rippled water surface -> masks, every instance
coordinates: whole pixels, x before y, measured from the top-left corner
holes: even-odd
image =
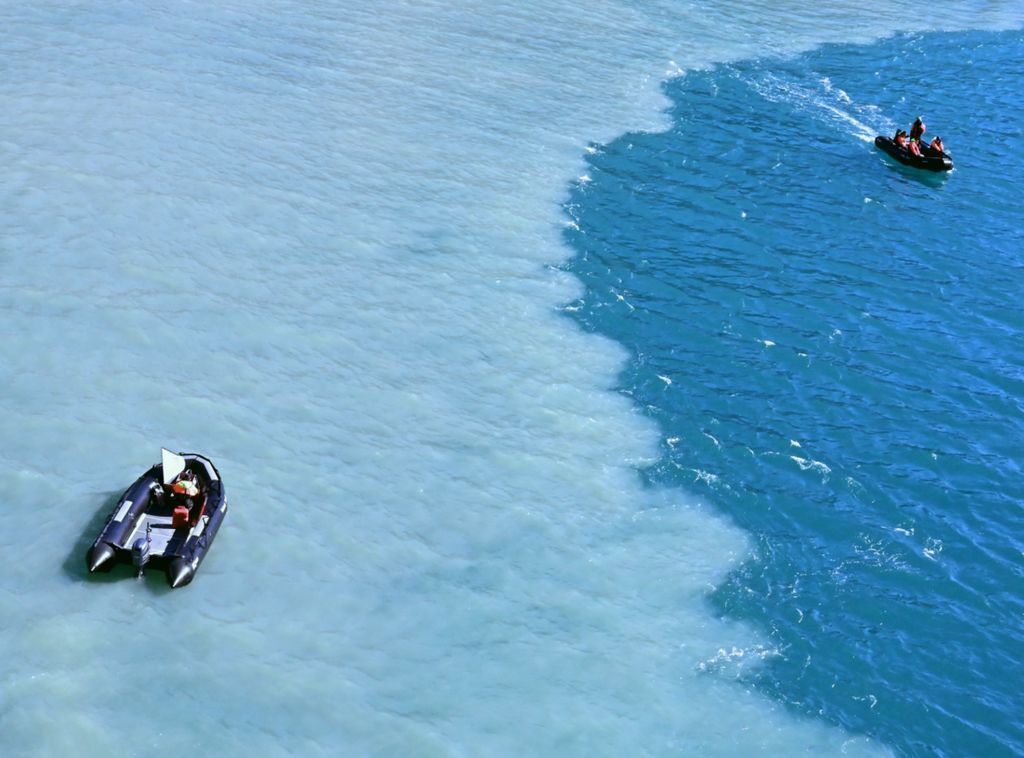
[[[565,197],[591,143],[668,125],[663,79],[718,62],[795,54],[823,42],[871,42],[895,30],[1019,27],[1020,4],[965,3],[919,15],[911,3],[862,4],[626,2],[400,2],[369,7],[349,2],[14,2],[0,4],[0,510],[0,620],[0,753],[6,755],[208,754],[402,756],[884,754],[904,738],[865,719],[847,697],[826,701],[800,669],[769,668],[781,699],[741,678],[729,661],[766,656],[780,644],[770,627],[780,608],[739,601],[764,564],[744,562],[775,527],[742,520],[721,495],[682,477],[647,487],[636,470],[663,460],[666,420],[612,389],[634,343],[629,335],[587,333],[559,311],[593,283],[587,271],[565,272]],[[232,509],[194,584],[169,593],[160,576],[85,578],[82,556],[119,493],[158,457],[160,446],[208,454],[222,472]],[[804,451],[755,439],[756,464],[680,458],[737,489],[771,465],[809,487],[825,487],[813,461],[831,466],[830,488],[850,477],[886,504],[875,477],[825,448],[822,404],[791,432]],[[836,542],[888,557],[902,544],[913,575],[938,594],[961,557],[956,536],[916,511],[837,535]],[[765,327],[771,351],[742,319],[731,327],[757,349],[750,360],[824,364],[813,330],[843,331],[820,349],[855,350],[857,329],[885,329],[886,310],[864,303],[874,320],[853,313],[804,323],[806,339]],[[817,124],[813,137],[890,188],[861,206],[870,242],[902,186],[908,202],[969,184],[956,176],[937,190],[886,167],[865,145]],[[970,459],[953,465],[956,450],[1009,457],[994,439],[954,428],[948,445],[922,434],[919,467],[943,466],[951,502],[975,490]],[[726,195],[704,193],[707,255],[725,265],[736,227]],[[696,345],[695,373],[671,372],[675,387],[729,386],[732,367]],[[832,541],[801,572],[846,576],[835,597],[858,582],[858,566],[839,566]],[[993,389],[972,402],[998,404],[1015,391],[1005,372],[975,370]],[[682,303],[707,323],[719,298],[698,289]],[[856,697],[878,696],[877,714],[891,707],[868,672],[854,684]],[[719,142],[723,172],[744,152],[746,137]],[[749,300],[752,275],[742,263],[730,291]],[[860,103],[879,103],[879,121],[908,113],[852,90]],[[1015,311],[971,311],[1010,330]],[[980,149],[952,128],[950,146],[968,155]],[[805,203],[799,171],[784,191]],[[752,277],[770,293],[772,263]],[[872,262],[853,270],[889,282]],[[1008,561],[1007,547],[970,539]],[[675,437],[710,428],[702,416]],[[907,508],[939,508],[936,499],[916,499]],[[780,394],[765,373],[765,398]],[[850,640],[844,615],[836,638]]]
[[[596,151],[570,205],[577,256],[569,268],[583,278],[588,292],[569,309],[583,324],[628,346],[633,357],[620,385],[663,429],[662,459],[646,473],[653,484],[677,484],[717,505],[757,539],[757,558],[732,575],[714,595],[716,607],[730,617],[747,618],[770,634],[765,649],[725,652],[713,665],[736,669],[754,652],[769,664],[748,678],[798,710],[871,734],[908,755],[1020,755],[1024,750],[1021,654],[1024,650],[1024,489],[1019,458],[1024,431],[1024,324],[1017,298],[1024,289],[1024,205],[1014,189],[1022,172],[1024,36],[1016,33],[900,36],[871,46],[831,47],[794,59],[739,64],[687,75],[671,84],[673,127],[662,135],[629,134]],[[922,112],[930,134],[941,133],[958,166],[948,177],[925,174],[888,161],[871,143],[876,129],[888,133]],[[944,87],[908,81],[905,72],[914,68],[935,73]]]

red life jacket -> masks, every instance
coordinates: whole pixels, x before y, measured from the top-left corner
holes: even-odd
[[[193,497],[198,494],[198,487],[193,482],[185,480],[178,480],[173,485],[173,490],[175,493]]]

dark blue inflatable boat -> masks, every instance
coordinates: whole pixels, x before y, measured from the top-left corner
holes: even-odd
[[[119,563],[134,565],[140,574],[146,566],[164,570],[171,588],[176,588],[190,583],[213,542],[227,511],[227,501],[220,475],[210,460],[198,454],[175,454],[163,449],[162,460],[137,479],[119,499],[101,532],[87,554],[86,562],[89,572],[106,572]]]
[[[953,170],[953,162],[949,155],[936,149],[925,143],[920,143],[921,157],[911,154],[907,148],[901,147],[892,139],[884,136],[877,136],[875,140],[875,146],[882,150],[901,163],[917,168],[938,172]]]

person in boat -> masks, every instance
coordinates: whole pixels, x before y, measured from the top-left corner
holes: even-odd
[[[906,132],[901,129],[897,129],[894,137],[894,141],[896,145],[902,148],[907,148]]]
[[[920,148],[920,140],[912,140],[907,144],[907,148],[910,154],[915,157],[924,157]]]
[[[920,140],[926,129],[925,125],[923,122],[922,117],[919,116],[913,123],[911,127],[909,138],[911,142],[921,141]]]
[[[940,136],[937,136],[931,141],[930,146],[933,150],[937,150],[940,154],[945,154],[944,147]]]
[[[184,502],[190,509],[193,503],[193,499],[198,497],[199,493],[199,487],[194,473],[186,469],[181,472],[175,480],[171,488],[173,497],[180,502]]]

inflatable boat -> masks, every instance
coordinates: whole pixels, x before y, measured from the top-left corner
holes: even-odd
[[[162,460],[139,477],[121,496],[86,556],[88,572],[106,572],[120,563],[133,565],[140,575],[147,566],[165,571],[169,585],[174,589],[190,583],[213,542],[227,511],[227,500],[219,473],[210,460],[198,454],[173,453],[165,449],[162,453]]]
[[[913,167],[938,172],[953,170],[953,162],[949,155],[932,147],[924,142],[920,143],[922,156],[920,157],[911,154],[907,148],[901,147],[892,139],[884,136],[877,136],[875,140],[875,146],[882,150],[899,162]]]

